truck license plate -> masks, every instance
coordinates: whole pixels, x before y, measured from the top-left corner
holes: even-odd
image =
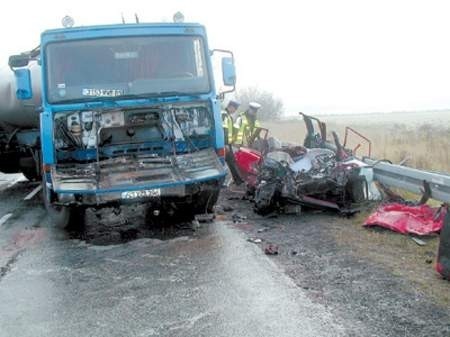
[[[132,191],[122,192],[121,196],[123,200],[124,199],[132,199],[150,197],[159,197],[161,194],[161,190],[159,187],[158,189],[140,190],[136,191]]]

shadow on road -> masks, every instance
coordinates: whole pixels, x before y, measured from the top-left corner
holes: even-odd
[[[107,208],[96,210],[89,209],[74,218],[65,229],[71,239],[80,239],[92,244],[101,245],[105,245],[129,242],[136,239],[149,238],[163,240],[168,240],[183,236],[190,236],[200,231],[201,227],[199,222],[182,214],[168,215],[163,214],[156,216],[150,214],[144,207],[138,206],[121,206],[119,211],[116,209]]]

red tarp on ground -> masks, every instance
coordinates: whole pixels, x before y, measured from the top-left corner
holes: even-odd
[[[432,208],[427,205],[410,206],[397,203],[390,203],[382,205],[372,214],[365,221],[364,226],[380,226],[403,234],[410,233],[421,235],[426,235],[438,232],[441,230],[446,212],[446,208]]]

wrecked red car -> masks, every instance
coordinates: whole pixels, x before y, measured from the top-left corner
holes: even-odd
[[[356,204],[367,200],[369,192],[369,184],[364,170],[367,165],[352,158],[352,152],[340,144],[337,134],[333,133],[334,142],[329,142],[326,137],[326,125],[316,118],[302,114],[306,125],[307,133],[303,146],[289,144],[285,145],[278,141],[267,139],[267,129],[263,133],[266,138],[256,137],[250,148],[240,147],[234,154],[235,161],[241,175],[246,183],[249,195],[253,196],[256,212],[263,214],[269,213],[274,211],[285,212],[294,205],[297,213],[300,206],[334,209],[343,212],[354,212]]]

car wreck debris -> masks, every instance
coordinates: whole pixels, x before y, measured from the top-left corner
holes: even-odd
[[[271,244],[267,244],[269,245],[265,246],[264,251],[266,255],[277,255],[279,254],[278,247],[277,245]]]
[[[426,242],[416,237],[411,237],[411,238],[417,245],[421,246],[425,246],[426,244]]]
[[[248,238],[247,241],[253,243],[257,244],[262,243],[263,240],[259,238]]]
[[[247,195],[253,199],[255,212],[264,215],[276,212],[280,213],[300,215],[303,207],[321,209],[331,209],[344,213],[354,213],[362,202],[379,198],[379,193],[373,184],[373,175],[372,168],[365,163],[353,157],[353,150],[346,149],[339,141],[337,134],[333,132],[333,143],[326,138],[326,124],[314,117],[302,114],[304,119],[307,131],[303,146],[296,144],[287,144],[273,138],[267,139],[267,132],[262,133],[266,136],[248,145],[251,148],[241,147],[234,152],[235,162],[247,186]]]
[[[232,215],[232,219],[234,223],[240,223],[246,220],[248,218],[244,215],[238,214],[239,213],[235,213]]]
[[[367,183],[364,176],[360,175],[359,167],[351,163],[340,162],[336,160],[336,156],[333,151],[325,149],[313,149],[305,154],[301,159],[290,165],[285,161],[279,161],[266,157],[259,171],[254,197],[255,207],[256,212],[264,214],[277,210],[292,212],[292,205],[304,206],[314,208],[328,208],[340,211],[351,211],[352,203],[358,203],[367,199]],[[296,213],[300,213],[298,208]]]

